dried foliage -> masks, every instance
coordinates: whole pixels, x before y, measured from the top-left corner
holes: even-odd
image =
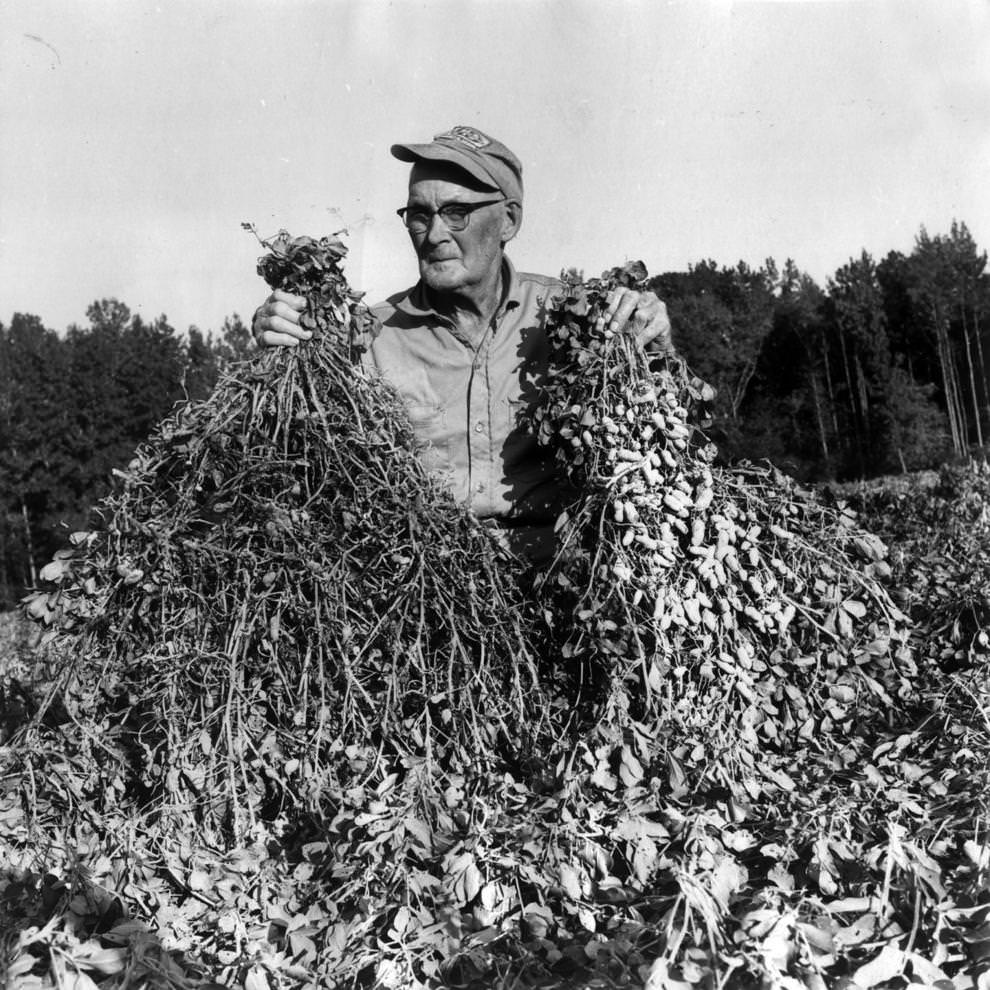
[[[311,311],[337,342],[268,355],[222,385],[209,403],[171,419],[144,449],[106,508],[107,532],[80,536],[46,571],[51,584],[28,608],[72,635],[77,658],[31,728],[13,741],[0,804],[0,912],[9,987],[465,987],[825,988],[985,985],[990,964],[990,689],[986,633],[990,488],[985,470],[967,469],[928,514],[858,493],[815,497],[768,467],[720,468],[700,426],[709,392],[674,357],[648,359],[628,338],[604,333],[596,317],[613,284],[639,284],[646,272],[632,267],[586,282],[569,275],[550,315],[552,366],[533,426],[583,492],[559,526],[560,553],[526,598],[514,565],[417,465],[412,438],[392,398],[349,360],[365,326],[355,299],[329,264],[335,287]],[[335,243],[284,239],[264,264],[311,274]]]
[[[560,552],[541,583],[555,594],[554,612],[563,635],[562,652],[587,669],[592,685],[611,684],[610,713],[610,729],[634,721],[651,727],[650,734],[667,740],[655,757],[676,765],[680,789],[685,787],[683,767],[735,792],[776,785],[780,774],[769,757],[789,753],[800,739],[849,731],[868,709],[888,709],[897,696],[909,694],[916,669],[906,646],[908,621],[883,586],[891,572],[884,543],[771,467],[721,468],[714,463],[716,451],[700,429],[711,389],[691,376],[678,357],[649,358],[630,336],[600,329],[597,317],[612,286],[646,276],[631,267],[587,283],[572,277],[550,314],[551,372],[533,423],[542,442],[555,446],[559,463],[583,497],[559,527]]]
[[[511,561],[500,556],[490,536],[421,466],[413,435],[394,393],[357,364],[371,320],[340,274],[341,242],[282,236],[258,265],[269,285],[306,295],[311,303],[303,321],[316,335],[309,347],[272,350],[222,381],[207,401],[187,405],[163,424],[121,476],[121,487],[103,503],[104,530],[77,534],[42,574],[52,589],[30,601],[31,614],[74,636],[75,659],[55,691],[100,701],[90,717],[102,721],[97,747],[113,749],[151,796],[179,809],[195,805],[207,822],[242,836],[258,815],[270,819],[282,805],[304,809],[329,787],[340,792],[362,781],[379,759],[480,762],[539,736],[543,707]],[[353,742],[363,751],[356,770],[339,756]]]
[[[902,606],[929,635],[919,644],[931,667],[945,672],[967,666],[990,649],[990,527],[990,466],[985,460],[960,466],[946,465],[926,483],[905,488],[890,479],[883,485],[860,485],[838,494],[849,508],[876,521],[893,548],[894,579],[902,594]]]

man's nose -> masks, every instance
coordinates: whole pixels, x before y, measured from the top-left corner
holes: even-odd
[[[443,221],[441,217],[440,213],[433,213],[430,218],[427,228],[424,234],[425,239],[432,243],[436,243],[441,242],[449,238],[449,229]]]

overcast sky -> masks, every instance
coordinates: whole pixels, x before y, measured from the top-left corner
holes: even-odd
[[[260,248],[239,224],[252,220],[262,233],[320,234],[350,228],[349,280],[375,300],[416,281],[414,259],[394,210],[404,202],[407,167],[389,157],[390,143],[423,140],[457,123],[475,126],[507,143],[524,162],[526,222],[510,253],[518,268],[552,274],[572,265],[593,274],[629,258],[642,258],[652,273],[681,269],[707,257],[723,264],[790,258],[821,282],[855,254],[910,250],[919,227],[946,233],[953,218],[966,222],[981,248],[990,246],[990,7],[987,0],[804,2],[685,2],[593,0],[177,0],[0,0],[0,322],[18,311],[37,314],[53,329],[84,321],[89,302],[113,295],[150,319],[164,312],[177,328],[215,329],[235,310],[246,317],[268,292],[253,270]]]

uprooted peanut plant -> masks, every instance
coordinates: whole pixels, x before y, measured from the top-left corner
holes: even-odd
[[[421,469],[400,404],[359,362],[371,321],[341,275],[339,241],[278,237],[258,267],[271,285],[306,293],[315,342],[293,351],[268,352],[224,381],[208,401],[177,411],[141,449],[102,508],[103,526],[73,536],[27,609],[49,628],[47,682],[3,684],[27,724],[8,732],[0,810],[0,911],[9,986],[510,986],[763,987],[980,986],[990,962],[990,843],[987,838],[990,475],[977,465],[946,475],[945,494],[890,505],[877,495],[810,493],[767,466],[722,467],[702,430],[708,391],[674,355],[651,356],[595,320],[609,288],[646,278],[635,265],[588,282],[567,274],[550,309],[551,370],[528,421],[582,495],[559,521],[557,557],[535,577],[497,548],[485,530]]]

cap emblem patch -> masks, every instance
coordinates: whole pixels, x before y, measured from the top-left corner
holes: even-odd
[[[434,140],[447,140],[459,143],[478,151],[488,146],[492,143],[490,139],[476,129],[462,125],[458,125],[446,132],[435,136]]]

